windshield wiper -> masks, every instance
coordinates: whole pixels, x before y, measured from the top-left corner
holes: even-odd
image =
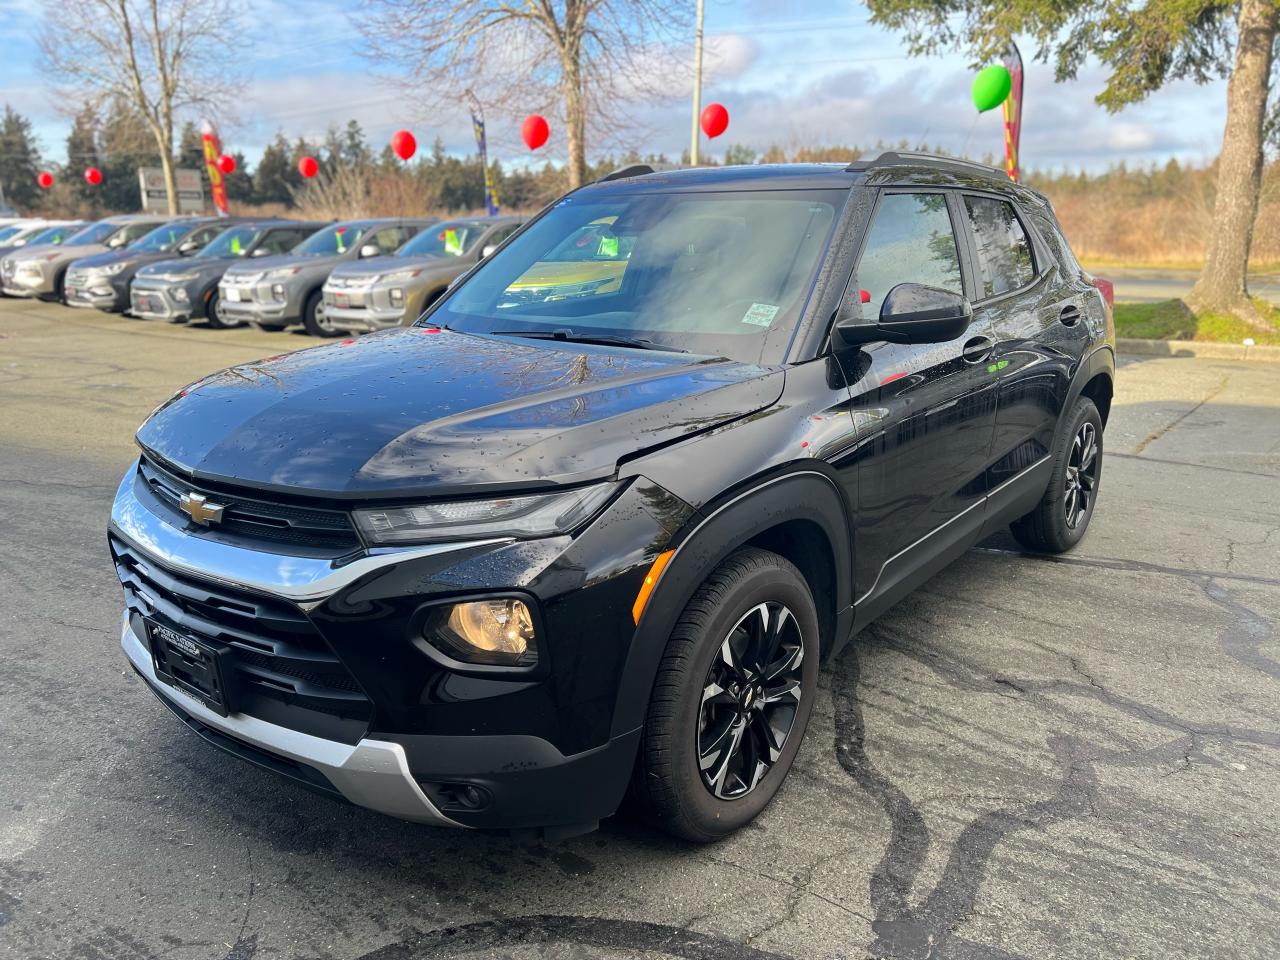
[[[589,344],[610,345],[684,353],[689,351],[678,348],[657,344],[648,339],[608,334],[577,333],[567,327],[551,331],[530,331],[520,330],[488,331],[491,336],[510,336]]]

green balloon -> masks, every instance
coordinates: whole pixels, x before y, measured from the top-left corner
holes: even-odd
[[[985,68],[978,73],[974,79],[971,92],[973,103],[979,112],[985,112],[1003,104],[1011,92],[1012,78],[1008,69],[1000,65],[993,65]]]

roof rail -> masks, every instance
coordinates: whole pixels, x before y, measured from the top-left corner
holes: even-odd
[[[986,176],[996,175],[1008,180],[1007,172],[999,168],[963,159],[918,152],[888,151],[871,158],[855,160],[845,168],[847,172],[864,172],[870,169],[889,166],[919,166],[953,170],[959,172],[981,173]]]
[[[598,183],[634,177],[654,173],[654,168],[648,163],[639,163],[622,167],[608,173],[594,181]]]

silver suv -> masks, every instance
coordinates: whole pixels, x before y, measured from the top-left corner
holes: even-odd
[[[349,221],[331,224],[317,231],[286,255],[266,258],[253,263],[231,266],[218,285],[222,316],[228,321],[246,320],[264,330],[279,331],[292,324],[303,323],[310,334],[321,336],[326,335],[316,317],[323,310],[321,288],[332,269],[342,262],[391,254],[433,220],[393,218]]]
[[[390,257],[343,264],[335,268],[323,288],[323,311],[318,321],[330,336],[348,332],[367,332],[411,323],[460,276],[490,253],[523,223],[523,218],[510,216],[489,218],[466,218],[438,223],[414,237]]]
[[[116,250],[128,245],[172,218],[167,216],[143,215],[127,215],[107,218],[91,224],[59,244],[32,244],[0,260],[0,280],[5,294],[18,297],[35,297],[48,300],[63,300],[65,276],[71,262],[92,255]]]

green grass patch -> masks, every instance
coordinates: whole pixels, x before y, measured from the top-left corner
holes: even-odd
[[[1263,316],[1271,322],[1274,333],[1260,332],[1230,314],[1208,313],[1198,315],[1191,312],[1180,299],[1154,303],[1116,303],[1114,313],[1117,336],[1123,338],[1163,340],[1193,340],[1240,344],[1246,337],[1252,337],[1257,344],[1280,345],[1280,310],[1263,301],[1256,301]]]

